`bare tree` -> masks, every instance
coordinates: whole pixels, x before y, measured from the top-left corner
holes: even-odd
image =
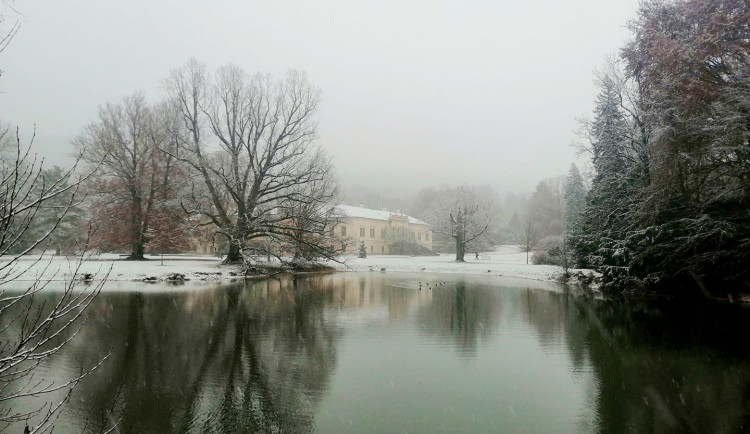
[[[434,231],[450,235],[454,239],[456,248],[456,262],[463,262],[467,245],[480,240],[487,232],[492,220],[492,199],[488,197],[480,197],[477,187],[461,186],[454,188],[442,188],[440,194],[443,200],[432,210],[433,219],[436,223]]]
[[[48,239],[74,204],[81,178],[74,178],[75,166],[55,179],[45,178],[41,160],[22,147],[19,135],[16,129],[16,154],[13,160],[0,162],[0,276],[0,403],[4,404],[0,412],[0,432],[19,423],[25,425],[25,432],[50,432],[58,411],[67,400],[74,386],[99,365],[83,369],[80,374],[66,381],[56,383],[38,376],[35,369],[73,339],[78,333],[86,309],[99,292],[104,280],[95,285],[78,288],[81,283],[77,276],[83,260],[82,254],[75,263],[72,274],[65,283],[61,292],[43,302],[39,301],[40,293],[48,288],[57,273],[51,269],[52,262],[43,262],[43,255],[31,255],[35,250],[45,248]],[[24,235],[34,222],[43,206],[58,197],[67,197],[67,202],[60,206],[59,216],[40,237],[30,243],[24,243]],[[37,407],[23,407],[16,404],[27,397],[48,397],[52,399]],[[23,280],[33,269],[36,277],[28,283]],[[9,129],[0,132],[0,141],[8,136]]]
[[[166,150],[190,168],[193,181],[190,196],[183,206],[188,213],[202,217],[204,224],[213,225],[228,241],[227,263],[241,263],[246,246],[270,239],[292,244],[322,247],[326,241],[320,238],[330,231],[330,223],[320,219],[310,226],[310,216],[317,215],[334,196],[336,183],[329,179],[331,166],[327,156],[314,142],[317,132],[315,119],[321,92],[309,83],[303,73],[291,72],[279,82],[263,75],[249,76],[236,66],[221,67],[213,78],[209,76],[204,65],[193,60],[183,67],[173,71],[165,84],[171,100],[180,117],[180,129],[173,132],[180,153]],[[300,218],[307,223],[290,230]]]
[[[144,259],[144,251],[153,217],[167,201],[171,179],[175,171],[175,157],[171,154],[163,153],[160,149],[169,149],[171,145],[167,122],[171,121],[167,106],[149,107],[142,93],[137,92],[116,104],[109,103],[99,109],[99,120],[89,126],[75,142],[87,162],[100,166],[94,191],[104,200],[99,215],[111,216],[102,218],[102,224],[111,226],[113,231],[103,231],[112,235],[102,237],[110,240],[110,247],[128,246],[131,251],[129,259]],[[121,229],[121,219],[128,221],[128,232]]]
[[[301,199],[290,203],[290,208],[281,207],[275,212],[281,212],[288,216],[287,220],[273,228],[269,236],[276,238],[278,242],[290,244],[293,251],[293,259],[310,261],[319,258],[333,259],[345,251],[345,247],[334,233],[336,226],[345,219],[335,210],[338,203],[336,181],[329,161],[320,161],[320,165],[328,168],[327,175],[306,184],[296,187],[297,196]],[[286,235],[280,239],[274,235],[280,231]]]
[[[2,53],[8,46],[20,28],[20,21],[10,19],[11,15],[15,15],[16,11],[9,5],[7,0],[0,0],[0,53]],[[0,69],[0,77],[2,74],[2,69]]]

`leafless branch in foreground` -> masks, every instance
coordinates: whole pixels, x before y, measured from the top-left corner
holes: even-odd
[[[28,432],[50,432],[60,410],[67,401],[75,385],[105,361],[106,355],[93,366],[82,368],[78,375],[62,381],[54,381],[41,377],[37,368],[74,339],[85,322],[85,311],[100,291],[108,273],[95,284],[85,283],[80,278],[86,248],[90,240],[90,231],[86,238],[82,251],[75,261],[69,274],[65,275],[54,269],[53,261],[35,252],[43,251],[50,236],[76,201],[77,192],[82,178],[74,178],[75,166],[58,178],[50,180],[44,176],[42,161],[30,153],[32,140],[27,148],[21,145],[20,135],[16,129],[15,158],[0,164],[0,432],[16,425],[24,425]],[[26,236],[46,204],[55,200],[59,203],[62,198],[62,209],[57,219],[49,224],[36,239],[29,240]],[[32,397],[35,403],[42,397],[43,403],[31,408],[19,404],[28,402]],[[60,277],[64,278],[61,291],[54,291]],[[10,132],[6,129],[0,133],[0,140]]]

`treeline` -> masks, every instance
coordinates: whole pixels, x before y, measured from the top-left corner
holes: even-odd
[[[584,122],[594,173],[583,207],[571,210],[568,232],[577,266],[599,268],[603,273],[605,291],[634,291],[683,292],[698,289],[714,293],[730,293],[747,290],[750,282],[750,8],[745,0],[713,0],[645,1],[629,26],[634,38],[595,76],[600,90],[592,118]]]

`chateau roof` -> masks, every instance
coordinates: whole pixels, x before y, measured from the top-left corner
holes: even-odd
[[[388,221],[391,215],[397,215],[403,218],[407,218],[410,224],[427,225],[427,223],[413,217],[395,212],[391,212],[386,210],[377,210],[347,205],[339,205],[335,208],[341,216],[345,217],[362,218],[376,220]]]

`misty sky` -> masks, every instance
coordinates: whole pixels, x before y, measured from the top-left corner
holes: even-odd
[[[193,56],[213,68],[234,62],[249,72],[270,72],[279,76],[289,69],[303,69],[324,94],[319,116],[320,142],[333,157],[341,183],[349,189],[360,185],[389,194],[408,193],[425,186],[441,184],[489,184],[501,191],[530,191],[541,178],[565,173],[576,154],[570,146],[577,124],[575,118],[590,113],[596,92],[592,74],[608,54],[616,53],[629,36],[625,26],[637,10],[637,0],[513,1],[282,1],[199,1],[89,0],[41,1],[16,0],[12,3],[23,26],[10,46],[0,56],[0,121],[17,125],[28,133],[37,124],[36,150],[58,164],[72,151],[68,142],[96,117],[98,105],[118,100],[140,88],[152,102],[164,97],[161,80]]]

